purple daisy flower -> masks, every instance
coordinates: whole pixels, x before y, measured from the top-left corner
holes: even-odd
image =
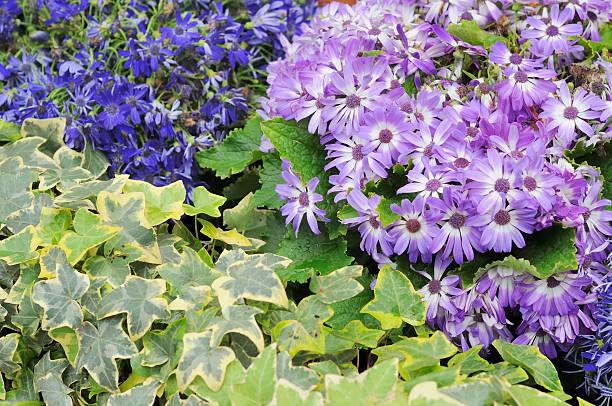
[[[440,314],[443,310],[455,315],[459,311],[453,303],[452,299],[464,292],[458,287],[460,280],[459,276],[455,275],[450,275],[443,277],[446,269],[452,260],[444,258],[437,256],[434,265],[433,278],[429,273],[422,271],[416,271],[430,281],[419,290],[423,295],[423,299],[427,304],[427,311],[426,318],[428,323],[432,326],[441,328],[443,319]]]
[[[393,107],[388,109],[379,108],[366,115],[365,124],[359,131],[359,135],[367,142],[368,147],[374,151],[373,156],[384,168],[390,168],[397,159],[400,154],[408,152],[410,149],[407,141],[411,128],[405,121],[405,117],[398,108]],[[386,177],[386,171],[379,173],[375,167],[371,168],[381,177]]]
[[[574,18],[574,9],[567,7],[560,13],[559,4],[553,4],[550,10],[550,15],[546,20],[534,17],[527,17],[526,22],[530,27],[521,33],[522,38],[527,39],[533,39],[536,44],[546,55],[550,55],[554,52],[563,53],[568,52],[569,48],[568,36],[578,36],[582,34],[583,29],[581,24],[567,24]]]
[[[202,38],[198,31],[198,28],[201,23],[197,20],[191,20],[192,14],[187,12],[183,18],[179,10],[177,10],[175,15],[176,27],[161,27],[162,39],[169,39],[175,46],[186,47],[198,41]]]
[[[511,169],[512,165],[509,158],[501,156],[495,149],[488,149],[486,156],[474,162],[474,169],[466,173],[466,177],[472,180],[466,186],[469,191],[469,195],[474,201],[478,202],[477,207],[479,213],[485,213],[490,211],[497,212],[506,202],[508,198],[511,202],[518,198],[518,191],[512,186],[516,176]]]
[[[496,43],[492,46],[488,56],[491,62],[504,67],[509,67],[511,71],[515,72],[518,71],[531,71],[542,67],[542,63],[538,61],[521,56],[517,53],[513,53],[510,51],[505,43],[500,41]]]
[[[360,178],[364,175],[365,171],[371,168],[376,173],[386,173],[384,167],[371,155],[375,147],[372,143],[359,142],[361,141],[344,133],[340,133],[335,136],[336,143],[326,145],[325,148],[327,152],[327,158],[332,160],[324,167],[325,171],[335,167],[339,170],[340,177],[343,178],[350,175]]]
[[[410,135],[409,141],[414,147],[408,152],[401,155],[398,159],[400,163],[407,163],[410,158],[415,162],[421,165],[426,161],[431,165],[435,165],[441,161],[447,161],[449,157],[446,147],[450,141],[452,123],[449,121],[443,121],[434,130],[428,125],[422,122],[419,126],[419,131]]]
[[[347,201],[358,213],[358,217],[341,220],[343,224],[353,225],[357,225],[362,238],[360,248],[372,255],[377,254],[380,248],[385,255],[390,255],[394,252],[391,243],[392,239],[381,223],[377,212],[377,208],[381,200],[381,196],[375,195],[368,199],[359,189],[355,189],[347,195]]]
[[[501,307],[507,308],[516,306],[521,296],[521,291],[517,287],[517,282],[521,280],[524,276],[524,272],[503,266],[497,266],[490,269],[483,275],[480,278],[476,285],[476,290],[481,293],[488,293],[492,300],[495,296],[498,300]]]
[[[320,135],[324,135],[326,131],[328,120],[323,119],[322,114],[326,105],[333,104],[334,98],[325,95],[325,90],[328,80],[326,76],[322,74],[313,77],[311,82],[304,85],[306,92],[311,96],[311,100],[306,100],[301,103],[295,113],[295,119],[298,121],[310,117],[308,125],[308,131],[313,134],[317,133]]]
[[[545,279],[535,280],[531,278],[527,279],[520,283],[522,294],[520,300],[521,311],[525,314],[532,311],[541,316],[546,316],[567,315],[571,313],[576,313],[579,309],[576,302],[585,299],[586,294],[582,289],[591,283],[590,277],[580,276],[574,273],[567,272],[552,275]]]
[[[612,227],[610,223],[612,220],[612,211],[608,210],[612,202],[608,199],[599,199],[599,195],[603,184],[599,181],[595,181],[590,187],[583,200],[579,204],[582,209],[583,224],[578,227],[577,232],[578,239],[582,241],[587,241],[591,239],[598,244],[601,243],[612,235]]]
[[[281,199],[289,201],[281,207],[281,214],[286,217],[286,224],[292,223],[297,238],[301,221],[305,214],[310,228],[316,235],[320,234],[317,221],[320,220],[326,222],[330,220],[325,217],[325,211],[316,207],[316,204],[322,201],[323,197],[314,191],[320,180],[316,177],[312,179],[304,186],[299,178],[293,171],[291,165],[288,161],[283,160],[282,167],[282,176],[286,183],[277,185],[275,189]]]
[[[455,181],[455,176],[445,168],[438,166],[431,167],[427,162],[424,166],[418,166],[411,170],[407,176],[409,183],[397,190],[397,194],[408,193],[416,193],[426,199],[433,197],[437,198],[441,195],[444,188],[451,185],[451,183]]]
[[[391,205],[391,210],[400,215],[402,219],[393,223],[390,227],[389,233],[395,242],[393,251],[398,255],[407,252],[411,262],[415,262],[420,255],[424,262],[431,263],[432,253],[432,247],[433,239],[438,235],[439,229],[436,223],[441,216],[425,208],[425,199],[421,196],[417,196],[412,203],[407,199],[402,200],[400,205],[394,204]]]
[[[498,84],[497,89],[500,97],[510,102],[513,110],[516,111],[522,110],[523,106],[530,107],[534,105],[540,104],[548,98],[550,93],[554,92],[556,88],[555,84],[549,80],[544,80],[554,78],[557,74],[555,71],[542,69],[528,72],[524,71],[513,71],[507,67],[505,73],[507,79]]]
[[[556,176],[546,171],[545,170],[545,161],[542,155],[534,154],[528,155],[535,158],[529,158],[525,160],[520,171],[520,176],[515,177],[515,187],[518,187],[522,192],[522,198],[526,198],[529,200],[535,200],[546,212],[551,210],[556,201],[555,187],[560,183],[560,179]]]
[[[525,247],[525,242],[522,233],[532,234],[534,227],[534,222],[535,214],[534,210],[525,207],[521,207],[519,201],[496,210],[491,211],[489,215],[484,215],[480,218],[488,218],[491,220],[485,220],[485,225],[482,230],[481,243],[486,249],[492,249],[496,252],[510,252],[513,244],[520,248]]]
[[[555,342],[552,336],[540,327],[539,324],[521,324],[517,330],[518,336],[511,343],[522,345],[530,345],[537,346],[542,353],[551,359],[557,357],[557,352]]]

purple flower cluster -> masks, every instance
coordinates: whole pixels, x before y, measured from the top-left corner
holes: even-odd
[[[229,130],[243,122],[259,86],[259,77],[269,60],[283,55],[282,42],[299,30],[300,25],[313,13],[314,1],[308,0],[306,4],[289,1],[246,0],[239,9],[227,9],[221,2],[203,1],[168,3],[163,9],[154,2],[131,0],[126,7],[113,3],[100,3],[96,8],[87,1],[45,0],[40,2],[40,27],[31,22],[28,29],[39,28],[35,36],[21,37],[14,30],[16,21],[25,19],[14,0],[0,1],[0,50],[11,44],[6,56],[0,55],[0,119],[18,123],[29,117],[40,118],[65,116],[68,123],[66,143],[76,149],[83,149],[86,143],[105,153],[110,160],[112,173],[126,173],[161,186],[181,179],[189,189],[197,183],[197,167],[194,163],[195,153],[222,140]]]
[[[393,262],[395,256],[407,256],[410,262],[434,262],[434,274],[423,292],[429,304],[427,320],[465,347],[480,344],[489,345],[495,338],[538,345],[547,355],[556,356],[557,347],[566,352],[579,334],[595,330],[588,303],[593,299],[588,290],[610,272],[606,264],[612,230],[610,200],[602,196],[603,177],[593,167],[575,165],[564,154],[579,143],[587,148],[610,140],[612,64],[596,57],[588,75],[578,77],[576,66],[586,55],[576,36],[598,41],[600,24],[610,20],[611,4],[599,1],[530,3],[511,8],[512,2],[363,0],[352,7],[335,3],[321,9],[309,28],[288,46],[286,58],[269,65],[267,116],[303,121],[327,151],[330,188],[337,204],[348,204],[358,215],[342,220],[361,234],[361,248],[379,263]],[[540,280],[516,269],[493,267],[469,290],[460,289],[458,276],[442,276],[449,264],[474,260],[476,253],[506,253],[525,246],[525,235],[541,231],[556,223],[575,228],[579,268]],[[443,26],[474,20],[478,26],[504,30],[510,41],[493,43],[489,49],[453,38]],[[395,221],[383,226],[382,211],[395,214]],[[398,183],[398,174],[406,172],[405,180]]]

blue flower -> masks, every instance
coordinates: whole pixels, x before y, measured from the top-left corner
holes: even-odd
[[[198,28],[200,24],[198,20],[191,21],[192,14],[187,12],[183,18],[178,10],[175,19],[176,22],[175,27],[161,27],[162,38],[170,40],[172,44],[182,47],[192,46],[193,43],[198,41],[202,38],[198,31]]]

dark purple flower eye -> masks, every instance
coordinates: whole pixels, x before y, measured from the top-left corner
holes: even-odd
[[[523,181],[524,185],[527,190],[531,192],[537,189],[537,185],[538,187],[536,179],[530,176],[526,176]]]
[[[381,30],[375,27],[370,29],[369,28],[368,34],[374,36],[376,36],[380,34],[381,32]]]
[[[362,149],[364,147],[361,145],[356,145],[356,146],[352,148],[352,156],[354,160],[359,161],[363,160],[364,156]]]
[[[553,25],[549,25],[546,30],[546,34],[549,36],[555,36],[559,34],[559,28]]]
[[[511,63],[515,65],[520,65],[522,62],[522,58],[520,55],[516,54],[512,54],[509,58],[510,62]]]
[[[407,102],[403,104],[402,103],[401,110],[404,112],[408,114],[411,114],[413,111],[412,105],[408,102]]]
[[[303,206],[308,206],[309,202],[308,192],[300,192],[298,200],[300,205]]]
[[[464,226],[466,218],[467,217],[459,213],[455,212],[451,216],[449,220],[449,223],[453,228],[458,229]]]
[[[379,134],[378,138],[381,143],[383,143],[387,144],[391,142],[393,138],[393,133],[388,129],[384,129],[380,131]]]
[[[410,219],[406,221],[406,229],[411,233],[417,233],[421,228],[421,223],[416,219]]]
[[[453,163],[456,168],[460,169],[464,169],[468,167],[470,163],[468,160],[462,157],[458,157],[460,158],[455,159]]]
[[[380,227],[380,223],[379,222],[375,217],[371,216],[368,221],[372,228],[377,229]]]
[[[428,283],[428,289],[431,294],[436,294],[440,292],[441,288],[441,284],[439,280],[433,279]]]
[[[546,280],[547,286],[550,288],[554,288],[560,285],[560,281],[559,281],[553,276],[549,276]]]
[[[569,120],[573,120],[577,118],[579,113],[578,109],[576,107],[572,106],[569,106],[565,108],[563,114],[564,118],[568,119]]]
[[[511,217],[507,210],[499,210],[494,216],[494,221],[499,225],[506,225],[511,222]]]
[[[519,71],[520,72],[516,72],[514,76],[515,80],[520,83],[524,83],[527,82],[528,78],[528,76],[525,72]]]
[[[427,181],[425,187],[427,191],[437,191],[441,186],[441,182],[437,179],[431,179]]]
[[[346,106],[350,108],[356,108],[360,106],[361,104],[361,100],[358,96],[353,94],[346,97]]]
[[[499,192],[500,193],[506,193],[508,192],[510,188],[510,184],[508,180],[504,178],[500,178],[495,181],[494,187],[495,191]]]

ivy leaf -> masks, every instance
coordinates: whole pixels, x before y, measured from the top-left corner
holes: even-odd
[[[202,219],[198,219],[202,225],[201,232],[213,240],[218,240],[230,245],[236,245],[242,247],[251,247],[252,245],[250,240],[241,234],[235,229],[227,231],[220,229],[216,227],[211,223]]]
[[[384,331],[376,329],[369,329],[359,320],[352,320],[340,330],[331,329],[331,334],[341,338],[364,346],[370,348],[376,348],[379,340],[385,335]]]
[[[160,279],[149,280],[136,276],[129,276],[124,284],[103,297],[99,305],[97,314],[99,318],[103,318],[123,313],[127,313],[127,326],[130,337],[134,340],[139,339],[150,329],[152,324],[155,320],[162,319],[169,317],[168,305],[165,299],[161,297],[166,292],[166,282]]]
[[[485,360],[479,354],[482,349],[482,345],[477,345],[464,352],[457,354],[447,362],[449,367],[457,366],[462,374],[469,375],[475,372],[491,370],[493,367]]]
[[[0,241],[0,259],[4,260],[9,265],[14,265],[30,261],[38,258],[38,253],[36,250],[39,244],[39,239],[33,226],[28,226],[18,233]]]
[[[23,160],[18,157],[11,157],[0,162],[0,172],[3,176],[0,179],[0,223],[4,223],[9,215],[22,209],[29,206],[32,203],[34,196],[31,191],[31,186],[38,178],[38,172],[31,168],[24,166]]]
[[[512,384],[523,382],[529,379],[528,374],[520,367],[515,366],[509,363],[504,361],[505,362],[499,362],[491,365],[492,367],[488,374],[492,376],[496,376],[507,381]]]
[[[125,282],[130,272],[130,267],[128,262],[126,259],[118,257],[113,257],[95,256],[87,259],[82,266],[83,271],[87,273],[92,279],[108,282],[113,288],[117,288]]]
[[[47,331],[61,327],[68,327],[76,329],[83,322],[83,315],[77,300],[81,298],[89,288],[89,280],[87,276],[79,273],[71,267],[64,253],[60,248],[54,247],[41,259],[47,269],[53,269],[56,275],[54,279],[39,282],[34,285],[32,292],[32,300],[43,308],[44,314],[42,321],[42,328]]]
[[[318,236],[303,228],[296,239],[291,230],[288,230],[277,251],[278,255],[291,259],[293,262],[284,272],[289,273],[294,272],[306,274],[310,274],[311,270],[315,271],[320,275],[326,275],[337,269],[350,265],[353,261],[353,258],[346,255],[347,243],[345,239],[340,239],[330,240],[324,231]]]
[[[428,381],[416,385],[410,392],[408,401],[410,406],[429,406],[433,405],[440,406],[464,406],[464,404],[439,391],[436,383],[432,381]]]
[[[225,276],[221,276],[212,283],[212,287],[217,295],[222,308],[224,309],[231,305],[239,299],[247,299],[261,301],[271,303],[286,308],[288,305],[288,299],[284,288],[280,280],[273,269],[262,264],[253,265],[246,262],[237,262],[227,268]]]
[[[38,378],[35,383],[46,404],[50,405],[65,406],[69,406],[73,405],[72,398],[68,395],[73,391],[62,382],[61,375],[58,376],[52,373],[47,374]]]
[[[530,387],[522,385],[507,385],[506,390],[517,406],[530,406],[534,405],[543,406],[558,406],[567,405],[567,403],[553,396]]]
[[[393,344],[376,348],[372,352],[382,360],[393,358],[399,358],[402,362],[399,367],[403,373],[415,371],[421,368],[439,365],[440,360],[454,355],[458,350],[445,336],[442,332],[437,331],[428,337],[412,337],[408,338],[404,337],[400,340]]]
[[[35,226],[39,224],[41,212],[43,207],[48,207],[50,208],[54,206],[54,202],[50,195],[46,193],[40,193],[35,195],[31,204],[27,207],[12,213],[6,218],[6,225],[13,233],[17,233],[29,225],[33,225]]]
[[[161,383],[155,380],[150,380],[150,381],[138,386],[136,386],[122,393],[117,394],[113,394],[109,397],[107,405],[110,406],[152,406],[155,400],[157,391]]]
[[[263,406],[269,404],[273,397],[276,384],[276,345],[270,345],[263,350],[253,361],[247,370],[244,382],[234,385],[230,398],[235,405],[244,405]]]
[[[186,389],[196,376],[201,377],[209,388],[217,392],[221,387],[224,379],[226,368],[235,358],[234,352],[229,347],[211,347],[211,332],[207,331],[200,333],[187,333],[183,338],[183,351],[176,372],[177,383],[180,391]]]
[[[61,239],[58,245],[64,250],[71,264],[75,264],[80,261],[87,251],[114,237],[121,228],[118,226],[103,225],[100,217],[84,208],[80,208],[76,213],[73,222],[74,232],[70,231],[66,232]]]
[[[196,377],[189,388],[191,390],[199,396],[205,399],[216,403],[220,406],[233,406],[231,402],[230,398],[234,385],[244,381],[245,373],[245,369],[238,360],[233,360],[227,367],[223,382],[219,390],[214,391],[208,387],[201,377]]]
[[[446,387],[440,389],[440,392],[445,394],[467,406],[472,406],[489,405],[504,401],[504,397],[498,384],[494,384],[489,380],[479,379],[481,380],[473,380]]]
[[[232,175],[240,172],[248,165],[258,159],[261,155],[259,148],[261,140],[260,118],[257,116],[248,120],[244,128],[231,131],[225,138],[223,142],[216,146],[197,153],[195,158],[201,167],[214,170],[217,176],[221,178],[226,178]]]
[[[232,305],[223,309],[222,317],[214,319],[211,323],[210,328],[212,333],[211,342],[211,346],[218,346],[225,335],[231,332],[238,333],[250,339],[257,348],[260,353],[264,350],[264,337],[255,319],[256,315],[263,313],[263,311],[255,307],[243,305]]]
[[[174,368],[178,362],[178,358],[182,351],[182,340],[186,332],[186,323],[184,319],[180,319],[168,325],[166,329],[162,331],[150,331],[142,338],[143,346],[143,350],[142,365],[148,367],[153,367],[165,364],[170,362],[172,368]]]
[[[62,327],[57,329],[51,330],[48,333],[51,338],[55,341],[59,343],[63,349],[70,364],[74,366],[78,352],[78,338],[75,330],[68,327]]]
[[[74,185],[64,190],[63,193],[55,198],[55,204],[59,206],[72,208],[76,209],[82,207],[93,209],[95,208],[92,203],[88,199],[93,197],[97,197],[101,192],[105,191],[111,193],[120,193],[130,176],[123,174],[121,175],[117,175],[112,179],[105,181],[93,180]]]
[[[400,219],[400,215],[391,210],[390,206],[395,203],[398,204],[400,199],[389,199],[383,197],[378,205],[376,210],[379,215],[380,222],[383,227],[386,227]]]
[[[37,235],[40,240],[40,245],[45,246],[54,245],[58,244],[61,238],[71,225],[72,221],[71,211],[67,209],[58,209],[46,207],[41,208],[39,223],[36,228],[37,230]]]
[[[213,217],[220,217],[221,215],[219,209],[227,200],[225,197],[214,194],[210,192],[203,186],[195,187],[192,192],[193,205],[183,204],[184,213],[190,216],[195,216],[199,214],[204,214]]]
[[[183,203],[186,197],[186,191],[181,181],[175,181],[174,183],[161,187],[154,186],[148,182],[129,179],[122,190],[126,193],[137,193],[139,192],[144,194],[144,216],[149,226],[153,226],[158,225],[170,219],[179,220],[183,213]]]
[[[275,189],[278,184],[284,183],[281,173],[281,160],[277,152],[264,155],[263,160],[263,168],[260,173],[259,180],[261,187],[260,189],[256,191],[253,197],[253,204],[257,207],[266,207],[272,209],[277,209],[281,207],[282,203]]]
[[[118,390],[118,370],[115,361],[117,359],[129,359],[138,353],[137,348],[125,333],[121,327],[122,321],[121,317],[105,318],[97,322],[95,326],[86,320],[77,331],[79,350],[76,361],[78,368],[85,368],[93,378],[97,384],[106,389],[113,392]]]
[[[43,119],[28,118],[23,121],[21,128],[21,134],[23,138],[36,137],[42,137],[44,140],[40,150],[50,155],[56,152],[61,147],[64,145],[63,140],[66,124],[66,119],[62,117],[57,118]]]
[[[280,379],[277,383],[273,401],[271,404],[279,406],[286,405],[317,406],[321,406],[324,404],[322,395],[318,392],[311,392],[303,389],[284,379]]]
[[[143,262],[153,263],[157,264],[161,262],[159,247],[157,243],[154,231],[150,228],[145,215],[145,202],[144,194],[140,193],[113,194],[103,191],[98,196],[96,205],[104,226],[120,227],[119,232],[107,242],[108,249],[113,248],[120,248],[135,249],[139,255],[136,259]]]
[[[283,380],[289,381],[292,384],[304,390],[308,391],[314,388],[319,382],[319,378],[316,372],[309,368],[301,366],[294,366],[290,356],[286,351],[278,353],[277,355],[276,376],[278,381]]]
[[[220,273],[212,269],[205,264],[197,253],[188,247],[184,247],[179,264],[168,263],[158,266],[157,271],[161,277],[171,285],[171,292],[176,295],[179,295],[186,291],[187,288],[191,287],[208,286],[212,285],[213,281],[219,277]]]
[[[270,253],[249,255],[240,249],[234,249],[232,250],[226,250],[221,253],[215,265],[217,271],[229,275],[230,268],[239,263],[243,266],[247,267],[248,266],[254,267],[261,266],[266,268],[275,269],[289,265],[291,261],[284,257]]]
[[[248,193],[235,207],[224,210],[223,215],[223,225],[236,228],[239,231],[245,233],[252,237],[260,237],[267,236],[272,232],[269,228],[269,220],[274,217],[274,212],[270,210],[258,209],[253,202],[253,193]]]
[[[85,138],[85,144],[83,150],[83,158],[82,167],[92,173],[94,178],[97,178],[103,175],[109,166],[109,163],[105,156],[102,152],[98,150]]]
[[[473,45],[482,46],[488,49],[497,42],[503,42],[507,44],[508,40],[504,37],[492,34],[480,28],[476,22],[464,20],[459,24],[449,24],[447,31],[452,35],[463,41]]]
[[[7,375],[11,376],[15,373],[20,370],[20,366],[14,361],[15,354],[19,343],[20,337],[17,333],[12,333],[4,336],[0,338],[0,372]]]
[[[63,146],[56,151],[53,156],[54,164],[53,166],[40,175],[39,190],[47,190],[57,186],[60,191],[64,188],[90,179],[94,176],[87,170],[82,168],[83,158],[82,154],[67,147]]]
[[[498,351],[503,359],[511,364],[519,366],[525,369],[535,380],[541,386],[551,391],[564,391],[553,363],[541,353],[537,347],[529,345],[519,345],[509,343],[496,339],[492,344]]]
[[[311,279],[310,288],[311,292],[315,293],[321,302],[329,304],[345,300],[355,296],[363,290],[363,286],[355,279],[361,276],[363,269],[359,264],[355,266],[349,266],[338,269],[327,275],[323,276],[316,276]]]
[[[386,401],[391,400],[397,393],[396,388],[398,369],[398,364],[397,360],[391,360],[378,363],[373,367],[368,369],[357,376],[351,377],[345,377],[337,375],[325,375],[325,390],[327,403],[335,405],[367,405],[382,404]]]
[[[0,147],[0,162],[1,162],[7,159],[22,159],[22,164],[32,170],[35,169],[39,172],[42,172],[55,166],[54,160],[37,149],[46,141],[40,137],[31,137],[29,138],[25,138]]]
[[[362,313],[370,314],[380,322],[383,329],[387,330],[400,327],[403,321],[409,324],[416,326],[424,324],[425,320],[426,304],[423,302],[421,294],[415,290],[409,279],[402,273],[389,267],[385,267],[380,271],[374,291],[374,299],[370,302],[362,309]]]
[[[0,120],[0,142],[13,142],[21,138],[20,127],[17,125],[8,121]]]

